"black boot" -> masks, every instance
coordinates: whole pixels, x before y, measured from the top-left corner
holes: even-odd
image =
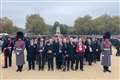
[[[106,71],[108,72],[112,72],[109,70],[109,67],[106,67]]]

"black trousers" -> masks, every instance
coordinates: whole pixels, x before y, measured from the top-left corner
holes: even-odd
[[[100,62],[100,58],[101,52],[97,52],[96,57],[98,62],[99,60]]]
[[[93,53],[93,62],[95,62],[96,64],[97,58],[97,52],[95,50]]]
[[[8,63],[9,63],[9,67],[13,66],[12,65],[12,53],[5,53],[4,56],[4,66],[7,67],[8,67]]]
[[[48,66],[48,70],[54,70],[53,57],[53,55],[51,54],[47,54],[47,58]]]
[[[41,70],[42,69],[43,59],[42,54],[39,54],[38,57],[38,69]]]
[[[89,65],[93,65],[92,64],[94,58],[92,57],[94,56],[93,53],[89,52],[91,53],[87,53],[86,56],[86,60],[87,60]]]
[[[64,69],[62,70],[67,70],[65,69],[69,70],[70,64],[70,57],[68,56],[66,57],[64,57],[63,63]]]
[[[84,54],[77,54],[76,57],[76,64],[75,69],[77,70],[79,66],[79,62],[80,64],[80,69],[83,69],[83,64],[84,58]]]
[[[31,70],[31,67],[34,71],[35,67],[35,60],[31,60],[27,62],[29,63],[28,64],[29,70]]]
[[[47,56],[46,55],[42,55],[42,70],[44,70],[45,63],[47,62]]]
[[[61,69],[62,67],[62,54],[57,54],[56,57],[56,67],[57,69]]]

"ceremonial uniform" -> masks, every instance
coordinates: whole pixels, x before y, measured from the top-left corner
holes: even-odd
[[[102,52],[101,59],[102,57],[101,63],[103,67],[104,70],[102,71],[107,72],[105,71],[112,72],[109,70],[109,66],[111,66],[111,54],[112,56],[111,45],[112,47],[110,40],[109,42],[110,37],[110,33],[108,32],[106,32],[103,37],[102,46]]]
[[[25,64],[24,52],[25,46],[25,42],[21,39],[23,39],[23,33],[21,32],[17,32],[16,42],[15,43],[15,47],[16,59],[17,71],[16,69],[17,73],[19,70],[21,72],[24,64]]]

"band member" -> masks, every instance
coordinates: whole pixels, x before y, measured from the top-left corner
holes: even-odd
[[[4,42],[2,47],[2,51],[4,54],[4,64],[3,68],[7,68],[8,66],[8,60],[9,62],[9,67],[13,66],[12,65],[12,53],[14,45],[14,44],[11,38],[7,38]]]
[[[35,44],[34,45],[34,41],[35,40],[31,39],[30,44],[28,48],[27,60],[28,62],[29,69],[27,70],[31,70],[31,66],[33,70],[35,70],[35,66],[36,54],[36,48],[37,48]]]
[[[83,63],[85,51],[86,46],[82,43],[82,39],[79,39],[79,41],[77,45],[76,50],[77,57],[75,58],[77,58],[76,61],[76,65],[75,69],[77,70],[78,69],[78,65],[80,61],[80,70],[83,71]]]
[[[53,40],[50,38],[48,42],[47,42],[45,47],[46,59],[48,63],[48,71],[53,70],[54,70],[53,57],[54,57],[53,46]]]
[[[18,72],[19,70],[21,73],[24,63],[25,65],[24,53],[25,45],[25,41],[24,43],[23,38],[24,34],[21,32],[17,32],[16,40],[15,45],[16,61],[17,69],[16,71]]]
[[[108,32],[106,32],[103,37],[102,46],[102,53],[101,57],[102,57],[101,63],[103,67],[104,70],[102,71],[107,72],[105,71],[110,72],[112,71],[109,70],[109,66],[111,66],[111,57],[112,53],[111,48],[111,44],[110,40],[111,34]]]
[[[38,66],[38,70],[43,70],[42,65],[45,65],[43,64],[45,60],[44,53],[44,45],[45,47],[44,39],[42,38],[38,41],[37,50],[37,54]]]

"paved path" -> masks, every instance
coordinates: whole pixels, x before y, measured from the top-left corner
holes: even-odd
[[[46,79],[53,80],[53,79],[57,80],[55,79],[70,80],[120,80],[120,57],[116,57],[115,54],[116,50],[115,52],[115,49],[113,49],[112,61],[112,65],[110,69],[112,70],[112,73],[104,73],[102,70],[102,66],[101,68],[100,62],[96,62],[98,63],[92,65],[92,66],[85,65],[84,70],[85,70],[84,72],[80,71],[69,71],[65,72],[61,71],[54,70],[56,71],[47,71],[47,69],[44,71],[39,71],[38,72],[37,67],[35,71],[26,71],[28,70],[27,63],[27,61],[25,65],[24,64],[23,72],[16,72],[15,58],[15,54],[13,54],[13,65],[12,67],[7,69],[3,69],[1,68],[3,64],[3,56],[1,53],[0,58],[0,78],[1,78],[0,80],[8,80],[6,79],[10,80],[11,78],[11,80],[15,79],[19,80],[24,79],[24,80],[29,79],[42,79],[40,80]]]

